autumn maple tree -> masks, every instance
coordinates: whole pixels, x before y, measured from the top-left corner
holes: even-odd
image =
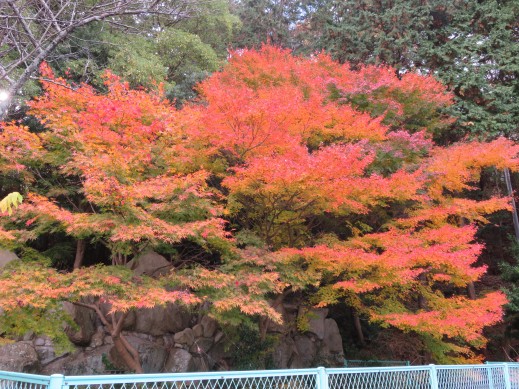
[[[465,296],[465,288],[478,280],[485,272],[485,267],[476,265],[483,246],[476,241],[477,225],[486,222],[485,215],[510,207],[507,198],[474,199],[470,194],[482,170],[489,167],[518,169],[518,146],[503,138],[490,143],[465,142],[444,147],[436,142],[453,121],[441,111],[450,105],[452,97],[434,78],[408,74],[397,78],[395,69],[366,66],[355,72],[347,66],[335,63],[325,54],[307,59],[294,57],[289,52],[265,46],[261,51],[236,51],[226,69],[201,84],[199,89],[206,104],[191,106],[183,112],[193,118],[191,137],[202,144],[209,154],[214,172],[222,177],[230,219],[238,230],[252,232],[282,261],[303,261],[300,268],[317,276],[318,289],[309,296],[311,303],[321,307],[344,301],[357,314],[372,322],[419,334],[426,349],[439,361],[478,360],[476,350],[486,344],[482,329],[501,320],[505,298],[500,291],[483,291],[480,296]]]
[[[509,207],[507,198],[476,198],[470,194],[482,170],[489,167],[517,169],[519,147],[502,138],[489,143],[467,142],[446,146],[437,143],[452,122],[441,110],[451,104],[451,97],[435,79],[410,73],[398,78],[394,69],[369,66],[354,71],[322,54],[307,58],[296,57],[287,51],[267,46],[258,51],[234,51],[227,66],[199,85],[200,100],[177,110],[160,98],[160,86],[157,92],[134,91],[110,73],[105,74],[107,93],[100,93],[85,85],[71,86],[43,66],[45,95],[30,102],[31,112],[44,127],[35,131],[16,123],[3,123],[0,135],[1,174],[23,182],[24,202],[14,213],[1,219],[4,230],[0,239],[22,248],[41,235],[59,232],[76,241],[75,271],[60,273],[41,265],[19,265],[23,270],[4,272],[0,281],[0,306],[6,311],[45,309],[63,300],[91,307],[103,318],[107,330],[120,339],[119,349],[130,368],[140,371],[138,356],[119,333],[127,311],[169,302],[194,304],[206,298],[219,319],[236,322],[239,312],[263,320],[282,320],[273,307],[289,293],[306,288],[309,305],[326,306],[342,302],[371,322],[416,333],[438,361],[478,360],[476,350],[486,344],[482,329],[501,320],[505,296],[499,291],[481,291],[479,296],[465,296],[465,287],[477,281],[486,271],[476,263],[483,247],[475,238],[478,225],[486,222],[485,215]],[[100,241],[110,252],[113,265],[122,265],[148,247],[177,244],[190,241],[219,258],[210,263],[187,257],[189,264],[159,279],[137,278],[120,266],[82,267],[85,245]],[[102,312],[103,302],[112,307]]]
[[[129,311],[173,302],[188,305],[200,302],[194,293],[201,283],[189,285],[190,273],[183,272],[183,280],[168,278],[157,280],[144,276],[134,278],[129,270],[121,266],[148,248],[189,241],[208,252],[221,252],[222,260],[237,258],[220,216],[222,207],[216,202],[216,195],[207,184],[209,172],[200,167],[197,157],[200,151],[186,141],[186,130],[174,107],[160,98],[161,94],[130,90],[126,84],[110,73],[105,76],[107,93],[101,95],[87,85],[71,86],[64,79],[56,78],[46,65],[40,70],[48,81],[44,85],[46,94],[30,102],[31,112],[44,126],[43,131],[33,132],[27,127],[13,123],[3,123],[0,138],[2,172],[19,180],[26,189],[24,202],[15,213],[1,218],[4,229],[0,237],[9,248],[21,250],[23,262],[13,270],[6,272],[0,282],[2,308],[6,313],[17,309],[34,316],[49,319],[49,313],[58,310],[57,302],[65,301],[94,310],[114,340],[114,345],[129,369],[142,372],[137,352],[121,333],[123,323]],[[265,294],[282,283],[273,271],[268,277],[261,274],[249,281],[245,288],[230,284],[226,296],[214,297],[214,310],[223,315],[229,311],[269,316],[279,321],[278,313],[263,303]],[[45,255],[23,250],[35,239],[44,235],[62,234],[76,241],[75,259],[69,266],[74,272],[58,272],[45,264]],[[112,266],[83,267],[85,247],[90,244],[102,244],[109,253]],[[213,278],[227,277],[223,268],[213,272]],[[44,265],[31,264],[35,257],[44,260]],[[15,330],[4,324],[7,333]],[[268,288],[260,283],[268,278]],[[240,303],[224,303],[234,299]],[[20,320],[12,326],[20,328]]]

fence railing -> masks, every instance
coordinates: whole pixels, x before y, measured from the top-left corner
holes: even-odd
[[[344,359],[344,367],[374,367],[397,366],[410,366],[410,361],[396,360],[351,360]]]
[[[324,368],[284,370],[192,373],[103,375],[93,376],[65,376],[58,374],[46,376],[0,371],[0,389],[519,389],[519,363],[494,363],[482,365],[440,365],[356,368]]]

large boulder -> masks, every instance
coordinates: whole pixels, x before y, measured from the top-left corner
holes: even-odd
[[[290,364],[289,368],[304,368],[311,367],[316,356],[318,347],[314,339],[308,336],[296,336],[294,341],[296,352]]]
[[[200,324],[202,325],[203,329],[203,336],[207,338],[213,336],[216,332],[218,328],[217,322],[213,319],[206,315],[204,316],[203,316],[201,321]]]
[[[335,320],[331,319],[326,319],[324,322],[324,335],[323,344],[328,350],[331,354],[338,354],[343,355],[344,353],[342,342],[342,338],[337,324]]]
[[[159,306],[148,309],[142,309],[135,312],[135,324],[133,328],[134,331],[142,333],[146,333],[155,336],[160,336],[169,333],[175,333],[183,330],[190,326],[191,316],[186,310],[177,305],[170,304],[164,307]]]
[[[96,331],[96,322],[97,316],[94,310],[84,307],[78,306],[68,302],[63,302],[63,308],[73,319],[76,325],[76,329],[69,325],[65,326],[65,331],[71,342],[78,345],[85,346],[89,344],[93,335]]]
[[[202,337],[194,340],[194,342],[190,348],[189,351],[194,354],[205,355],[206,355],[209,350],[210,350],[214,343],[214,339],[212,337],[210,338],[206,338]]]
[[[168,354],[166,348],[151,341],[144,339],[136,334],[128,334],[124,336],[128,342],[138,351],[141,363],[144,373],[156,373],[161,371]],[[114,346],[109,353],[116,366],[124,367],[124,363]]]
[[[169,355],[164,366],[164,372],[169,373],[175,373],[188,372],[195,371],[197,365],[192,355],[187,351],[183,349],[179,348],[174,348],[169,354]]]
[[[0,268],[2,268],[12,261],[17,260],[19,259],[16,254],[8,250],[2,249],[0,249]]]
[[[0,370],[29,373],[38,373],[40,369],[40,364],[38,355],[31,341],[21,341],[0,347]]]
[[[152,251],[148,251],[134,258],[125,265],[130,268],[137,275],[146,275],[152,277],[156,277],[161,275],[166,274],[171,270],[172,264],[164,257],[157,253]]]
[[[92,375],[105,374],[112,367],[109,355],[111,347],[110,344],[87,351],[77,351],[73,354],[61,357],[44,366],[40,374],[48,375],[53,374],[76,375]]]
[[[287,369],[291,363],[293,358],[293,354],[297,351],[294,341],[291,337],[287,336],[280,340],[280,341],[276,346],[273,353],[273,361],[275,366],[280,369]]]
[[[187,328],[184,330],[179,332],[174,335],[174,339],[175,343],[181,344],[184,345],[189,346],[193,345],[194,339],[194,334],[192,329],[191,328]]]
[[[324,322],[329,310],[326,308],[320,308],[318,309],[312,309],[306,313],[306,310],[301,309],[300,315],[305,315],[308,321],[308,332],[315,334],[320,341],[324,338]]]

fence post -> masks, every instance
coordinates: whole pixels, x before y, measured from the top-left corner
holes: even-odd
[[[510,376],[509,365],[508,363],[504,363],[504,373],[505,389],[511,389],[511,380]]]
[[[317,370],[317,389],[329,389],[328,375],[325,368],[323,367],[318,367]]]
[[[430,379],[431,389],[439,389],[438,383],[438,379],[436,367],[433,363],[429,365],[430,369]]]
[[[50,376],[49,386],[48,389],[62,389],[64,385],[64,375],[60,374],[54,374]]]

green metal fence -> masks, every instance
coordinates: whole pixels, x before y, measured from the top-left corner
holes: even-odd
[[[50,376],[44,376],[0,371],[0,389],[519,389],[519,363],[496,363],[481,365],[462,365],[450,366],[440,365],[385,367],[370,367],[326,369],[322,367],[311,369],[257,371],[157,374],[139,374],[84,376],[65,376],[57,374]]]

